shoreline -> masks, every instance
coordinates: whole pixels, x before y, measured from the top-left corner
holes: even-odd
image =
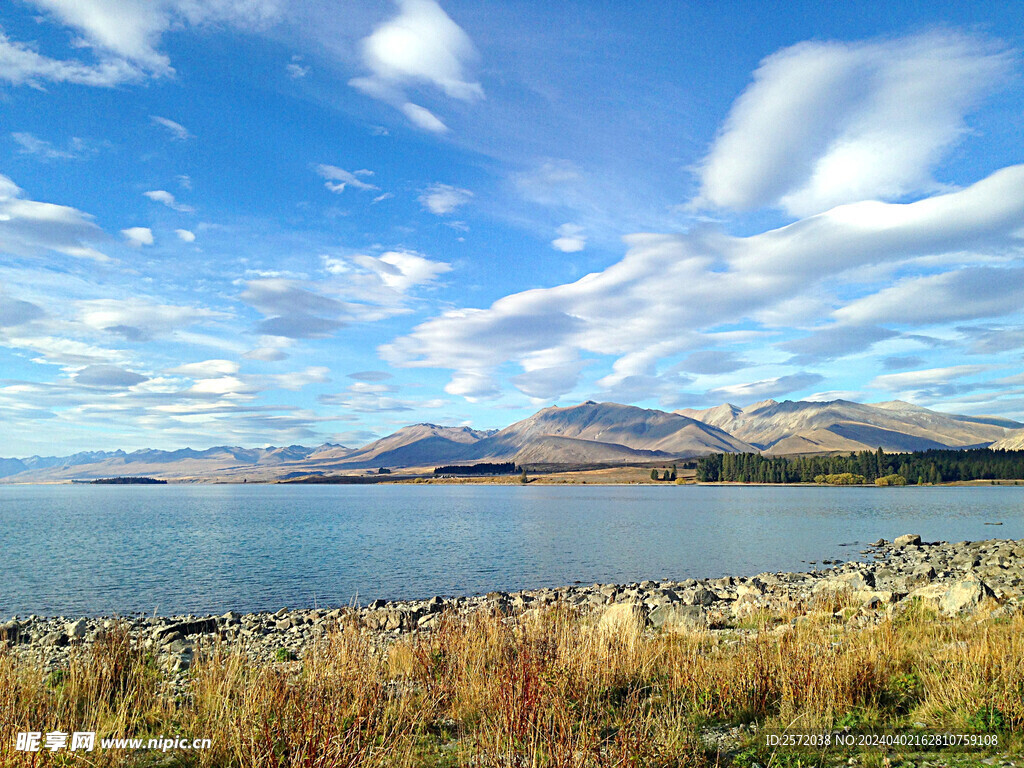
[[[581,584],[472,595],[372,602],[328,608],[266,611],[198,616],[190,614],[164,615],[13,617],[0,624],[0,640],[21,656],[32,655],[48,669],[61,668],[73,648],[94,644],[115,628],[121,628],[175,671],[185,673],[199,647],[222,642],[244,651],[255,660],[270,662],[281,656],[297,659],[332,630],[347,622],[366,629],[380,642],[435,630],[446,615],[465,617],[480,612],[511,618],[525,616],[547,606],[563,605],[600,620],[623,612],[637,617],[648,631],[726,631],[749,625],[754,617],[812,611],[824,603],[842,603],[859,626],[876,623],[915,604],[924,604],[947,616],[968,614],[987,602],[1001,612],[1024,612],[1024,540],[993,539],[971,542],[923,542],[918,535],[906,534],[889,542],[881,539],[858,552],[869,559],[822,560],[825,569],[697,579]]]
[[[749,768],[778,765],[830,768],[966,768],[978,765],[1015,765],[1004,757],[1024,755],[1024,667],[1024,539],[924,543],[914,534],[867,546],[868,562],[835,562],[824,571],[764,573],[754,576],[567,586],[472,597],[374,603],[370,606],[197,617],[39,619],[0,626],[13,644],[0,643],[0,697],[11,704],[10,734],[0,728],[0,764],[35,766],[33,758],[12,752],[14,729],[91,731],[101,739],[208,738],[208,754],[180,751],[172,758],[135,749],[132,766],[359,765],[367,768],[543,765],[552,766],[688,765],[697,768]],[[96,765],[126,765],[112,752]]]

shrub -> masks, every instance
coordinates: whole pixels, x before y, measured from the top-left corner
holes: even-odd
[[[905,486],[907,483],[906,479],[902,476],[898,474],[891,474],[883,477],[880,477],[875,480],[875,485],[880,487],[893,486]]]

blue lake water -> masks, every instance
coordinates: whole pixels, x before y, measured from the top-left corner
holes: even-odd
[[[1024,538],[1024,487],[864,488],[676,486],[402,486],[201,485],[129,486],[59,485],[55,486],[0,486],[0,619],[15,614],[56,615],[248,611],[340,605],[379,598],[401,599],[583,583],[752,574],[769,570],[809,570],[808,560],[856,558],[866,542],[912,532],[931,540],[961,541],[988,538]]]

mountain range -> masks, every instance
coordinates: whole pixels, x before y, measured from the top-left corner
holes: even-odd
[[[890,453],[938,448],[1024,448],[1024,424],[1003,418],[963,416],[938,412],[900,401],[866,404],[842,400],[822,402],[768,400],[742,408],[727,403],[707,409],[669,412],[612,403],[586,402],[572,407],[549,407],[503,429],[486,431],[429,424],[414,424],[357,449],[336,445],[247,448],[220,446],[203,450],[86,452],[63,457],[0,458],[0,482],[55,482],[125,476],[148,476],[169,479],[234,482],[293,478],[313,474],[360,473],[379,468],[428,470],[446,464],[511,461],[522,465],[627,464],[681,460],[717,452],[759,452],[771,455],[824,453],[882,449]]]

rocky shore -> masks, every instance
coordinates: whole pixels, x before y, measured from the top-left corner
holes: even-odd
[[[624,620],[641,622],[651,631],[754,632],[761,625],[781,634],[811,615],[831,611],[845,622],[861,627],[917,605],[944,615],[968,614],[983,605],[1005,613],[1024,610],[1024,540],[993,540],[955,543],[922,541],[919,535],[907,534],[890,541],[880,540],[858,551],[860,558],[845,562],[824,562],[830,567],[806,572],[764,573],[749,577],[566,586],[478,596],[387,602],[379,600],[367,606],[238,614],[123,618],[15,617],[0,625],[0,642],[25,659],[31,658],[50,670],[63,667],[74,647],[88,646],[113,630],[127,630],[135,641],[150,649],[165,669],[184,674],[199,649],[220,642],[244,651],[257,663],[285,663],[300,659],[306,650],[344,622],[355,622],[369,630],[383,644],[406,633],[433,631],[445,615],[467,615],[480,610],[510,616],[523,615],[557,602],[591,614],[609,628]],[[775,622],[763,623],[764,617],[775,617]]]

